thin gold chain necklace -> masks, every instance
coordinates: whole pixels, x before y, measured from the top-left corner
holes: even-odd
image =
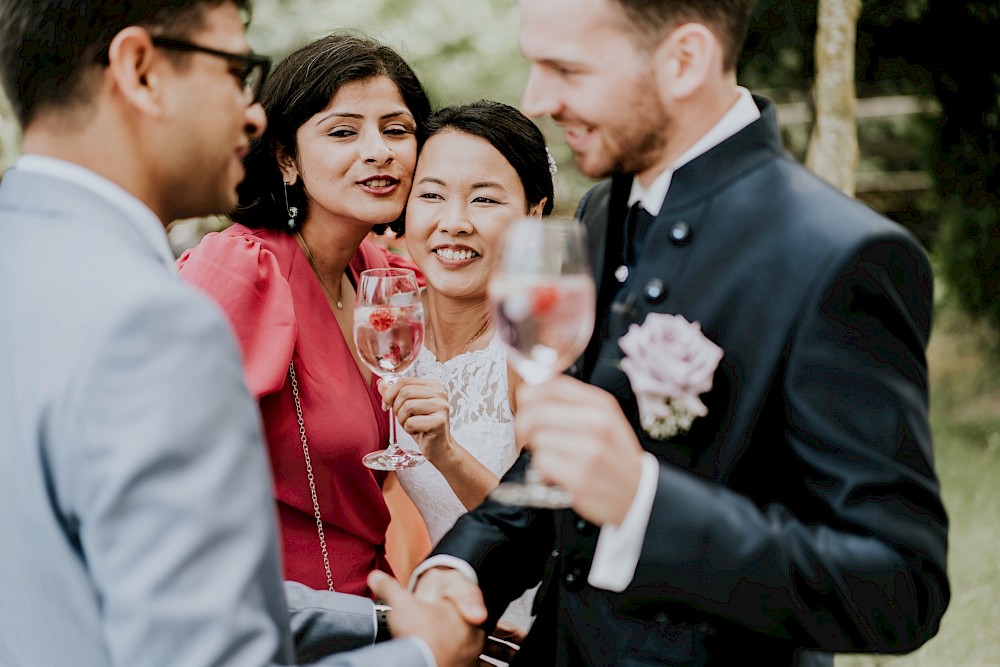
[[[469,351],[470,346],[477,340],[489,329],[491,322],[488,317],[480,328],[464,345],[460,354],[463,354]],[[435,342],[433,329],[432,329],[429,336],[433,342]]]
[[[488,317],[482,326],[466,343],[463,348],[463,353],[468,351],[471,345],[486,332],[489,327],[491,323]]]
[[[299,240],[303,248],[308,261],[314,273],[318,279],[324,291],[335,303],[338,310],[343,310],[343,304],[342,299],[334,296],[316,265],[310,250],[301,233],[297,229],[295,233]],[[342,279],[341,281],[341,287],[342,289]],[[341,289],[341,296],[343,290]]]

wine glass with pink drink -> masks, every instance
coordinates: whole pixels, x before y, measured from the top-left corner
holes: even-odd
[[[415,274],[411,269],[383,268],[363,271],[358,282],[354,316],[354,338],[359,357],[373,372],[391,384],[405,373],[416,361],[423,343],[424,331],[423,307]],[[389,471],[405,469],[424,462],[425,458],[418,452],[404,450],[397,445],[396,420],[390,409],[389,421],[390,435],[388,447],[362,457],[364,465],[370,468]]]
[[[524,218],[513,223],[506,236],[500,264],[490,280],[489,293],[494,306],[494,322],[500,338],[507,346],[509,363],[525,382],[532,384],[543,383],[569,367],[585,350],[594,329],[596,297],[595,286],[586,250],[586,229],[575,219],[549,218]],[[504,482],[490,493],[490,498],[506,504],[546,508],[570,507],[572,497],[565,489],[543,483],[529,465],[523,482]]]

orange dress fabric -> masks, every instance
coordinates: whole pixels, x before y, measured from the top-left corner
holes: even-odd
[[[383,492],[390,511],[391,519],[387,530],[386,547],[386,557],[399,581],[405,585],[415,567],[427,557],[433,545],[420,512],[410,499],[394,474],[390,474],[383,485]]]
[[[381,488],[386,474],[363,467],[361,457],[387,445],[388,423],[374,377],[370,383],[364,379],[305,255],[290,234],[272,230],[255,230],[236,224],[221,232],[210,234],[177,261],[181,276],[214,298],[231,322],[242,352],[247,385],[259,403],[272,467],[274,491],[281,532],[285,578],[324,590],[327,584],[289,373],[289,360],[294,364],[317,494],[335,590],[370,596],[365,579],[372,568],[392,572],[385,556],[385,539],[390,516]],[[349,265],[350,276],[355,285],[361,270],[407,264],[366,239]]]

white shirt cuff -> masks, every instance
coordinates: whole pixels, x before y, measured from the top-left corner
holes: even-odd
[[[418,579],[426,571],[435,567],[445,567],[457,570],[461,574],[478,587],[478,577],[475,571],[469,563],[456,557],[442,554],[431,557],[424,561],[415,568],[410,577],[408,586],[411,591],[414,589]]]
[[[607,524],[601,527],[591,569],[588,578],[588,583],[595,588],[616,592],[622,592],[632,580],[640,557],[656,493],[659,474],[659,462],[653,454],[647,452],[643,455],[640,481],[631,505],[621,525]]]

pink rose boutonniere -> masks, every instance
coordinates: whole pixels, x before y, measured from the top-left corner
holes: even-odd
[[[625,355],[621,361],[621,368],[628,378],[637,399],[641,425],[648,434],[657,439],[664,440],[689,430],[695,418],[707,415],[707,409],[698,396],[711,389],[715,371],[723,355],[723,350],[702,334],[699,323],[688,322],[683,316],[667,314],[650,313],[641,326],[632,324],[626,334],[620,338],[619,344]]]

